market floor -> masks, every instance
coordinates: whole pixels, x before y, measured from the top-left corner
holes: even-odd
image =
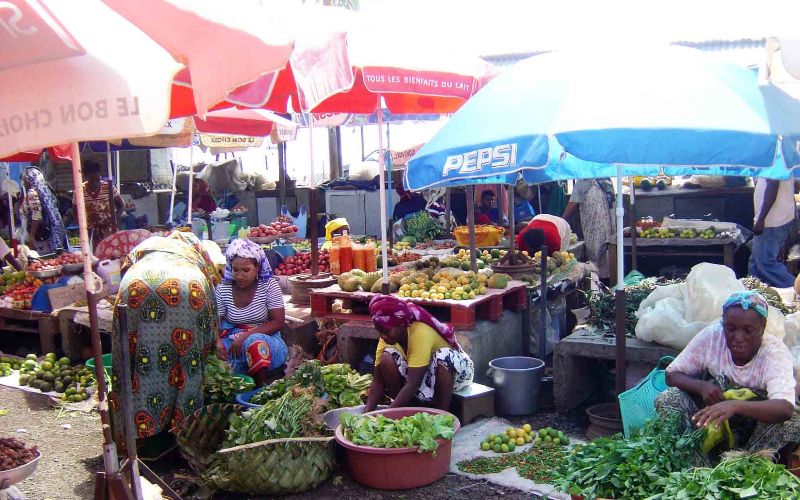
[[[18,437],[29,445],[36,444],[44,455],[34,475],[17,486],[29,500],[67,500],[93,498],[94,473],[102,469],[102,439],[99,415],[95,413],[60,412],[51,407],[45,397],[0,386],[0,410],[9,410],[7,414],[0,416],[0,435]],[[513,489],[501,487],[482,481],[476,481],[455,475],[450,475],[432,485],[414,490],[390,492],[367,489],[355,483],[343,469],[337,469],[332,479],[325,482],[313,491],[299,495],[282,497],[288,499],[338,499],[342,500],[417,499],[434,499],[500,498],[516,500],[529,499],[532,495]],[[163,479],[187,498],[195,498],[196,489],[189,484],[193,476],[181,459],[175,458],[151,465]],[[572,435],[582,434],[584,430],[579,420],[572,416],[562,416],[550,413],[541,413],[524,419],[536,427],[550,425],[560,428]],[[219,493],[212,497],[216,500],[231,500],[251,497]]]

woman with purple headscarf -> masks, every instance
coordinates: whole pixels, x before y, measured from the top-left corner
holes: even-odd
[[[370,302],[369,309],[374,325],[380,336],[376,354],[374,376],[369,392],[365,411],[372,411],[385,396],[393,398],[392,407],[412,406],[419,403],[445,410],[449,408],[453,392],[467,387],[473,381],[474,369],[473,362],[458,344],[452,326],[438,321],[429,313],[415,304],[387,295],[377,295]]]
[[[280,374],[277,370],[284,365],[288,356],[288,349],[280,334],[285,321],[285,311],[282,293],[265,254],[259,245],[247,239],[237,239],[228,246],[226,253],[227,261],[222,283],[217,287],[216,298],[221,327],[219,354],[225,356],[235,372],[252,376],[257,385],[265,385],[274,374]]]

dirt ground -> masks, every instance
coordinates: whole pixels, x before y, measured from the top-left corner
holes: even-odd
[[[29,500],[59,500],[88,499],[93,497],[94,473],[102,469],[102,438],[99,415],[95,413],[60,412],[50,406],[46,397],[0,386],[0,408],[10,411],[0,418],[0,434],[16,437],[31,445],[36,444],[44,455],[32,477],[16,485]],[[397,492],[386,492],[368,489],[353,482],[345,469],[337,469],[332,478],[313,491],[283,498],[292,499],[337,499],[346,500],[503,498],[516,500],[529,499],[532,495],[513,489],[500,487],[483,481],[475,481],[456,475],[449,475],[436,483],[419,489]],[[172,487],[186,498],[198,498],[199,491],[191,482],[193,476],[182,459],[175,453],[158,463],[149,465]],[[514,419],[515,423],[528,422],[535,427],[554,426],[573,436],[582,436],[585,430],[582,418],[576,415],[564,416],[551,413],[540,413],[530,417]],[[243,495],[215,494],[214,500],[229,500],[247,498]]]

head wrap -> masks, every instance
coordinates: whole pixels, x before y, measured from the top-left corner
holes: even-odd
[[[751,309],[758,313],[761,316],[766,319],[768,315],[768,310],[769,306],[767,300],[760,294],[754,291],[734,292],[725,302],[722,307],[723,311],[723,314],[732,307],[740,307],[743,309]]]
[[[50,236],[48,242],[52,251],[62,248],[66,248],[66,232],[60,212],[58,210],[57,201],[46,181],[43,172],[35,167],[27,167],[24,171],[22,175],[30,189],[35,191],[38,195],[42,207],[43,217],[47,218],[50,228]]]
[[[333,232],[341,228],[349,225],[345,218],[336,218],[326,224],[325,229],[326,235],[325,237],[329,242],[332,238]]]
[[[424,309],[410,302],[405,301],[393,296],[378,294],[370,301],[369,310],[376,328],[387,330],[399,326],[409,326],[416,321],[422,322],[433,329],[449,344],[453,347],[461,349],[456,339],[452,325],[440,322]]]
[[[260,245],[248,239],[235,239],[228,247],[225,253],[226,261],[226,265],[223,276],[225,282],[233,282],[232,260],[238,257],[253,259],[255,260],[259,269],[258,281],[266,281],[274,277],[273,272],[268,260],[263,250]]]

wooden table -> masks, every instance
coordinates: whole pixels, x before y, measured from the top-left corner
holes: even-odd
[[[17,333],[25,335],[37,335],[39,338],[40,347],[43,353],[55,352],[56,348],[54,336],[59,332],[57,319],[53,317],[48,313],[26,310],[20,310],[5,308],[0,308],[0,332],[6,332]]]
[[[615,350],[616,346],[614,337],[605,335],[601,332],[590,333],[583,329],[579,329],[555,344],[553,361],[554,379],[554,395],[557,411],[561,413],[569,412],[586,400],[598,383],[598,377],[593,372],[591,365],[592,360],[616,360]],[[634,338],[628,337],[626,341],[626,358],[628,362],[649,364],[654,366],[662,356],[676,356],[678,351],[672,348]]]
[[[703,260],[708,257],[721,257],[725,266],[734,269],[734,253],[737,247],[736,243],[732,240],[727,238],[710,239],[692,238],[648,238],[638,237],[636,240],[637,256],[655,256],[664,258],[689,256]],[[616,284],[617,268],[617,247],[616,240],[608,242],[608,259],[610,279],[612,285]],[[625,253],[629,256],[631,247],[631,238],[624,238]]]
[[[457,329],[467,330],[473,328],[477,319],[484,319],[495,321],[499,318],[505,308],[519,311],[527,308],[527,295],[525,282],[511,280],[506,289],[488,289],[487,294],[478,296],[474,299],[464,300],[443,299],[439,300],[429,300],[413,298],[403,298],[433,311],[450,315],[443,321],[448,321]],[[337,284],[326,288],[310,291],[312,315],[316,317],[340,319],[348,321],[371,321],[371,316],[367,314],[339,313],[333,312],[332,307],[334,300],[340,299],[363,303],[368,303],[375,294],[368,292],[344,292]]]

